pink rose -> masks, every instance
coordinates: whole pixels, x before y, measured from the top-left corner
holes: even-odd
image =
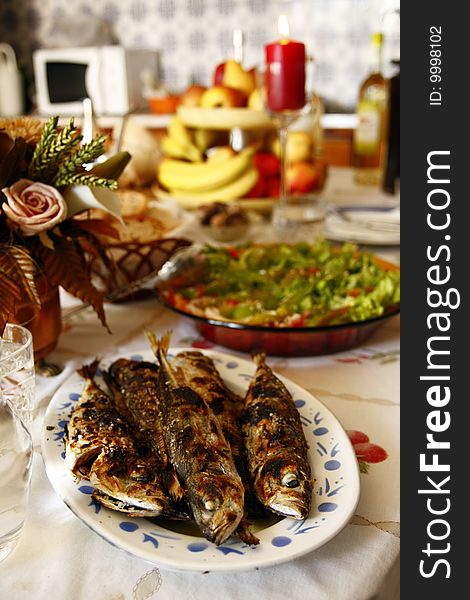
[[[57,189],[49,185],[24,179],[20,179],[8,188],[1,189],[8,201],[1,206],[6,216],[19,227],[24,236],[29,236],[50,229],[65,219],[67,215],[67,206],[64,199]]]

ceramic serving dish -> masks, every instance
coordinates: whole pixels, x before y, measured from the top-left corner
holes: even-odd
[[[243,352],[250,352],[262,350],[271,355],[284,356],[301,356],[329,354],[350,349],[361,344],[378,328],[399,313],[400,307],[396,305],[388,307],[381,316],[364,320],[331,325],[278,327],[265,325],[252,325],[200,315],[193,314],[172,304],[170,300],[174,296],[168,289],[159,295],[159,300],[169,309],[193,321],[196,328],[202,336],[215,344]],[[399,270],[398,266],[375,256],[373,261],[384,270]]]
[[[400,312],[398,306],[380,317],[364,321],[320,327],[280,327],[253,326],[201,317],[184,312],[174,307],[163,298],[159,298],[164,305],[173,311],[193,321],[198,332],[206,339],[221,346],[244,352],[252,352],[256,350],[264,350],[268,355],[283,356],[308,356],[334,353],[347,350],[359,345],[364,341],[378,328]]]

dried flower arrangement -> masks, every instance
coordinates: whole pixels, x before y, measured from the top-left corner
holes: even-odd
[[[93,306],[103,325],[107,327],[103,306],[103,293],[93,285],[86,259],[86,248],[93,247],[110,269],[109,259],[104,252],[96,235],[118,236],[109,221],[88,217],[90,208],[100,208],[119,218],[119,199],[113,191],[118,188],[117,179],[131,157],[127,152],[121,152],[100,163],[96,161],[104,154],[105,136],[98,136],[85,145],[73,119],[61,129],[58,125],[58,117],[53,117],[45,124],[34,118],[0,119],[0,332],[8,320],[14,316],[16,303],[25,298],[40,307],[41,303],[36,284],[36,276],[43,275],[51,286],[61,286],[68,292]]]

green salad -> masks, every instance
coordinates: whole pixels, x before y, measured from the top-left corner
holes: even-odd
[[[313,245],[302,243],[297,244],[249,245],[226,248],[208,246],[204,248],[209,264],[209,275],[198,284],[167,291],[165,295],[166,301],[183,312],[214,319],[250,325],[278,327],[314,327],[362,321],[381,316],[389,309],[397,307],[400,301],[400,270],[384,268],[370,253],[360,252],[355,245],[347,243],[340,248],[333,247],[324,241]]]

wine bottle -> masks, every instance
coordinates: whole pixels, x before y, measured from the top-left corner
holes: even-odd
[[[357,107],[358,125],[354,132],[353,141],[355,176],[356,182],[371,185],[378,185],[382,183],[386,150],[388,116],[388,82],[382,74],[381,69],[381,54],[383,38],[382,33],[374,33],[371,38],[369,74],[360,86]]]
[[[386,193],[395,194],[400,175],[400,163],[399,159],[400,155],[400,73],[399,71],[390,78],[388,134],[388,144],[386,162],[384,170],[383,189]],[[394,61],[395,66],[400,62]]]

